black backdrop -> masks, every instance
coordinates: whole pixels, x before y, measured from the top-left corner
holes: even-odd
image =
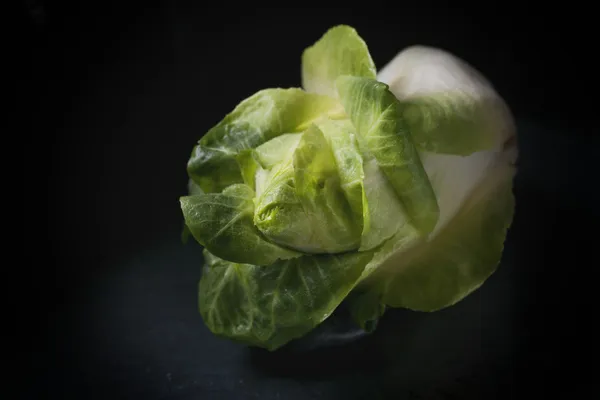
[[[580,31],[586,12],[528,6],[524,2],[445,5],[428,2],[377,2],[335,7],[271,9],[250,4],[203,4],[199,2],[69,2],[29,0],[24,3],[26,49],[24,93],[29,133],[19,138],[24,141],[25,225],[26,289],[32,304],[23,315],[34,327],[26,360],[34,372],[28,375],[24,394],[34,398],[138,398],[143,399],[240,398],[486,398],[548,393],[583,394],[591,381],[585,359],[590,353],[592,267],[598,263],[580,255],[592,245],[588,229],[597,229],[591,164],[597,143],[594,114],[587,113],[584,78],[594,70]],[[195,309],[195,290],[200,271],[199,247],[179,245],[181,218],[177,198],[186,191],[185,163],[195,141],[241,100],[262,88],[300,86],[300,52],[339,22],[354,26],[366,41],[379,68],[405,46],[418,43],[442,47],[469,61],[490,79],[515,112],[522,135],[522,174],[516,186],[519,209],[507,243],[507,256],[497,275],[468,301],[431,322],[421,322],[424,317],[400,311],[385,318],[375,339],[368,338],[339,350],[321,350],[318,355],[264,355],[210,336]]]

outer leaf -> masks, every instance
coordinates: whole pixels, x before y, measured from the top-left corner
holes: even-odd
[[[440,232],[447,224],[452,223],[453,219],[460,210],[463,204],[482,182],[489,179],[489,173],[500,159],[509,164],[511,155],[500,149],[490,151],[480,151],[467,156],[458,156],[421,151],[420,154],[422,162],[434,190],[440,206],[440,214],[437,225],[431,235],[433,236]]]
[[[199,286],[199,310],[208,328],[215,334],[248,344],[274,350],[294,339],[304,335],[328,317],[348,294],[373,253],[352,253],[340,255],[328,255],[306,256],[265,266],[232,263],[214,256],[205,251],[206,262]]]
[[[218,124],[202,137],[193,151],[187,166],[189,176],[206,192],[219,192],[230,185],[244,182],[236,157],[240,151],[255,148],[273,138],[286,133],[301,132],[314,120],[322,114],[339,112],[338,103],[330,97],[307,93],[300,89],[268,89],[260,91],[243,101]]]
[[[384,302],[393,307],[404,307],[415,310],[426,311],[433,311],[455,304],[480,286],[495,270],[501,258],[507,230],[512,221],[514,209],[514,200],[512,192],[512,182],[514,167],[501,162],[489,175],[486,180],[470,196],[452,222],[430,241],[423,242],[407,251],[397,253],[384,262],[371,277],[383,284]]]
[[[200,195],[205,193],[202,190],[193,180],[189,179],[188,182],[188,194],[191,195]]]
[[[208,249],[214,254],[232,261],[266,265],[271,264],[279,259],[287,259],[300,256],[297,252],[283,248],[264,239],[252,223],[254,208],[253,198],[255,193],[247,186],[240,183],[229,187],[222,194],[210,194],[182,197],[180,201],[186,224],[197,241]]]
[[[366,287],[378,287],[381,283],[381,279],[378,283],[376,275],[374,280],[369,277],[376,271],[383,269],[383,265],[390,270],[394,269],[398,260],[401,260],[404,252],[412,248],[425,240],[411,224],[404,224],[398,230],[395,235],[386,241],[379,247],[376,250],[373,258],[365,268],[361,277],[360,284],[362,291]],[[383,276],[383,280],[387,279],[389,276]]]
[[[380,71],[378,80],[389,85],[392,91],[406,106],[404,114],[415,142],[423,149],[431,152],[460,155],[465,155],[499,146],[514,132],[512,118],[507,106],[488,81],[473,67],[457,57],[443,50],[424,46],[411,46],[401,52]]]
[[[354,28],[344,25],[340,25],[330,29],[312,46],[306,49],[302,56],[302,85],[307,91],[331,96],[337,96],[334,82],[339,76],[344,75],[360,76],[370,78],[376,78],[376,69],[366,44]]]
[[[402,116],[403,110],[401,105],[385,84],[370,79],[347,76],[341,76],[336,82],[342,104],[355,126],[365,147],[373,156],[389,180],[414,225],[424,234],[428,234],[435,227],[439,213],[437,201],[434,193]]]
[[[487,110],[490,105],[484,102],[480,102],[466,93],[457,91],[439,93],[427,96],[416,97],[406,101],[404,115],[416,144],[425,150],[437,153],[453,154],[466,156],[478,151],[491,149],[496,143],[494,135],[495,126],[490,126]]]
[[[192,181],[194,180],[189,179],[188,182],[188,191],[189,195],[199,195],[204,194],[201,188]],[[184,221],[181,236],[181,240],[183,244],[187,244],[191,235],[191,232],[188,227]]]

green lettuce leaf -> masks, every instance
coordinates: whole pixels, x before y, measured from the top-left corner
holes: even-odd
[[[365,193],[369,209],[369,223],[363,234],[360,250],[368,250],[374,248],[393,236],[404,227],[411,224],[405,211],[388,179],[379,167],[375,159],[370,159],[364,162],[365,177],[364,181]]]
[[[189,179],[188,182],[188,194],[191,195],[199,195],[204,194],[202,190],[193,180]],[[191,235],[191,231],[189,229],[187,225],[184,220],[181,235],[181,240],[183,244],[187,244]]]
[[[352,218],[356,227],[364,232],[365,226],[368,230],[369,212],[367,202],[363,185],[364,175],[362,159],[356,138],[355,129],[349,119],[337,120],[325,119],[317,122],[317,126],[324,134],[325,138],[331,148],[334,160],[340,180],[340,186],[345,195],[352,212]]]
[[[296,133],[294,134],[284,134],[273,139],[257,147],[254,151],[256,158],[263,169],[270,169],[277,165],[290,159],[299,143],[303,133]]]
[[[189,179],[188,182],[188,194],[191,195],[199,195],[204,194],[204,193],[200,187],[191,179]]]
[[[214,254],[234,262],[249,263],[260,265],[269,265],[280,259],[287,259],[300,256],[300,253],[284,248],[265,240],[253,224],[254,206],[254,193],[248,185],[236,184],[229,187],[222,193],[217,194],[213,193],[208,194],[182,197],[180,201],[186,224],[196,240]]]
[[[330,29],[312,46],[306,49],[302,56],[302,85],[307,91],[336,97],[335,81],[339,76],[346,75],[376,78],[376,68],[364,41],[358,34],[354,28],[344,25],[340,25]]]
[[[294,170],[291,157],[290,159],[274,167],[271,171],[263,170],[257,176],[257,180],[263,188],[261,194],[255,199],[256,205],[253,220],[255,225],[266,238],[275,243],[302,251],[318,252],[319,244],[307,243],[306,238],[313,237],[312,232],[311,220],[307,217],[302,204],[296,194],[294,178]]]
[[[411,248],[424,241],[423,236],[410,224],[406,223],[399,227],[398,231],[389,239],[385,241],[382,245],[374,249],[375,253],[372,259],[365,268],[361,277],[360,282],[361,290],[369,286],[377,287],[381,282],[372,279],[368,279],[372,273],[382,268],[382,264],[385,264],[390,270],[394,268],[394,262],[389,260],[396,260],[401,259],[401,254]]]
[[[249,187],[256,192],[256,179],[257,175],[262,168],[257,160],[253,149],[244,149],[239,152],[236,156],[236,160],[242,177],[243,183]]]
[[[467,93],[458,91],[448,91],[411,98],[403,102],[405,108],[403,114],[416,144],[420,147],[431,152],[466,156],[478,151],[488,150],[495,146],[496,140],[493,133],[496,128],[490,124],[490,118],[487,111],[492,107],[489,103],[480,101]]]
[[[294,177],[296,193],[313,230],[309,236],[302,239],[309,243],[314,243],[315,247],[319,248],[319,252],[336,253],[357,249],[360,243],[361,221],[354,221],[351,207],[342,189],[337,167],[332,150],[322,132],[316,125],[312,125],[302,136],[301,140],[293,155]]]
[[[244,182],[236,156],[243,150],[252,149],[282,134],[302,132],[317,118],[324,114],[339,112],[339,103],[332,98],[311,93],[295,88],[289,89],[268,89],[260,91],[243,101],[219,123],[203,136],[193,150],[187,165],[188,176],[206,193],[219,192],[230,185]]]
[[[381,285],[384,303],[393,307],[402,307],[422,311],[434,311],[453,305],[478,288],[496,269],[500,261],[508,228],[512,221],[514,210],[514,197],[512,191],[512,181],[514,174],[514,166],[501,162],[490,171],[488,177],[471,194],[452,221],[434,237],[427,241],[422,241],[406,250],[394,253],[388,250],[388,257],[369,278]]]
[[[214,334],[244,343],[272,350],[279,348],[291,340],[303,336],[328,317],[348,294],[360,276],[372,253],[350,253],[338,255],[322,255],[308,256],[277,262],[268,266],[259,266],[247,264],[240,264],[224,260],[205,251],[205,263],[199,286],[199,309],[205,323]]]
[[[439,213],[436,197],[423,167],[404,120],[402,106],[386,85],[372,79],[347,76],[341,76],[336,82],[342,104],[357,130],[361,141],[368,152],[376,159],[379,166],[389,180],[415,227],[424,234],[430,233],[435,227]]]
[[[514,133],[514,123],[509,109],[488,80],[469,64],[450,53],[438,48],[416,45],[403,50],[379,71],[378,80],[389,85],[391,90],[404,105],[404,115],[415,142],[421,149],[441,154],[466,155],[499,146]]]

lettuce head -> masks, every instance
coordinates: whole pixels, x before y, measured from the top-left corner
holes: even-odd
[[[489,82],[473,67],[444,50],[422,46],[407,47],[378,72],[366,43],[350,25],[334,26],[302,54],[302,88],[266,88],[245,99],[197,141],[187,164],[189,194],[179,198],[187,232],[204,247],[204,265],[199,287],[199,312],[213,334],[271,350],[307,334],[328,317],[346,299],[356,324],[371,330],[386,308],[397,307],[429,312],[452,306],[482,285],[498,266],[514,212],[513,181],[517,151],[513,119],[510,110]]]

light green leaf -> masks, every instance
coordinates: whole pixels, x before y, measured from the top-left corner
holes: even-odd
[[[377,80],[389,85],[391,90],[401,102],[406,105],[404,114],[413,137],[419,147],[428,151],[443,154],[466,155],[502,145],[514,132],[514,121],[506,104],[486,78],[471,65],[443,49],[419,45],[406,47],[380,70]]]
[[[344,25],[339,25],[328,30],[315,44],[304,51],[302,57],[302,84],[306,91],[337,97],[334,81],[340,76],[345,75],[360,76],[370,78],[376,78],[376,68],[364,41],[358,34],[354,28]]]
[[[292,156],[273,167],[266,179],[264,191],[258,199],[254,217],[254,225],[272,242],[307,253],[335,253],[357,248],[360,240],[360,225],[353,221],[351,209],[341,187],[337,169],[330,146],[317,126],[311,126],[302,136]]]
[[[360,285],[362,288],[372,286],[377,286],[381,283],[376,280],[370,279],[371,274],[376,271],[383,270],[383,266],[388,267],[391,269],[402,259],[402,254],[409,249],[424,241],[423,237],[419,233],[411,224],[403,224],[391,238],[386,241],[379,247],[375,249],[375,253],[373,258],[365,268],[360,280]]]
[[[257,199],[260,199],[267,186],[269,177],[271,175],[270,171],[263,169],[259,167],[256,172],[255,187],[256,187],[255,198],[255,204],[257,203]]]
[[[191,195],[199,195],[204,194],[204,193],[200,187],[191,179],[189,179],[188,182],[188,194]]]
[[[191,179],[189,179],[188,182],[188,191],[189,195],[199,195],[204,194],[201,188]],[[191,235],[191,232],[188,227],[185,223],[185,221],[184,220],[181,235],[181,240],[183,244],[187,244]]]
[[[317,118],[323,114],[339,112],[339,105],[333,98],[309,93],[297,88],[290,89],[268,89],[260,91],[243,101],[229,114],[203,137],[194,148],[187,166],[189,176],[207,193],[220,191],[232,184],[244,182],[236,157],[240,151],[254,148],[284,133],[302,132]]]
[[[290,248],[294,248],[303,251],[307,249],[306,238],[310,237],[312,232],[311,221],[307,217],[302,205],[296,195],[294,180],[294,170],[291,159],[274,167],[272,171],[263,173],[260,177],[261,184],[263,188],[262,192],[256,200],[256,208],[254,214],[254,223],[261,233],[271,241]]]
[[[360,251],[372,249],[378,246],[399,232],[405,232],[402,228],[406,226],[411,226],[409,218],[393,188],[389,181],[378,165],[376,159],[367,159],[364,164],[365,179],[364,180],[365,196],[368,204],[369,220],[363,232]],[[415,229],[409,229],[412,235]]]
[[[256,176],[261,167],[257,160],[256,160],[254,151],[251,149],[244,149],[239,152],[236,156],[236,160],[238,164],[242,177],[244,184],[248,186],[253,190],[256,191]]]
[[[259,146],[254,150],[257,160],[264,169],[271,169],[276,165],[285,161],[291,159],[293,153],[301,139],[302,135],[301,133],[292,134],[284,134],[272,139],[265,143]]]
[[[316,123],[324,133],[331,145],[341,181],[341,185],[352,209],[353,220],[357,222],[362,221],[362,229],[360,251],[373,249],[391,237],[404,225],[409,223],[405,212],[393,188],[379,167],[375,159],[371,158],[363,159],[356,138],[356,130],[349,120],[324,120]]]
[[[488,112],[493,105],[473,97],[468,92],[448,91],[429,95],[417,97],[404,101],[404,115],[415,143],[420,147],[431,152],[466,156],[478,151],[487,150],[495,146],[497,141],[494,131],[498,128],[494,124]]]
[[[364,174],[363,170],[362,159],[356,138],[355,129],[349,119],[340,120],[324,119],[317,122],[316,124],[323,133],[331,148],[339,176],[341,188],[344,193],[352,211],[352,218],[358,228],[364,230],[365,222],[368,230],[369,211],[363,186]]]
[[[297,252],[283,248],[264,239],[260,233],[253,224],[254,205],[253,201],[254,193],[248,186],[241,184],[229,186],[223,193],[181,197],[180,202],[186,223],[195,239],[215,255],[226,258],[231,261],[249,263],[260,265],[268,265],[279,259],[287,259],[300,256]]]
[[[326,255],[306,256],[290,260],[280,261],[268,266],[259,266],[229,262],[214,256],[205,251],[205,264],[199,286],[199,309],[205,323],[214,334],[251,345],[274,350],[294,339],[303,336],[328,317],[349,293],[368,261],[372,257],[372,253],[352,253],[340,255]]]
[[[241,171],[244,182],[247,185],[255,191],[255,205],[256,203],[256,199],[260,198],[266,187],[271,171],[262,167],[255,149],[248,149],[240,151],[236,158]]]
[[[336,82],[342,104],[357,129],[362,146],[374,157],[395,190],[412,222],[422,234],[428,234],[435,227],[439,214],[439,210],[436,198],[404,120],[402,106],[389,90],[388,86],[372,79],[347,76],[341,76]]]
[[[294,178],[296,194],[313,228],[310,236],[303,239],[318,249],[320,253],[337,253],[357,249],[359,245],[362,226],[361,221],[354,221],[351,207],[341,186],[340,177],[332,149],[321,131],[316,125],[312,125],[302,136],[300,142],[293,155]]]
[[[502,255],[507,230],[512,221],[514,210],[514,199],[512,191],[512,180],[515,167],[502,163],[495,167],[465,202],[461,209],[451,222],[431,240],[422,242],[405,251],[398,252],[390,257],[391,252],[388,253],[388,259],[369,277],[381,283],[385,303],[393,307],[402,307],[422,311],[434,311],[454,304],[482,285],[485,280],[496,270]]]

